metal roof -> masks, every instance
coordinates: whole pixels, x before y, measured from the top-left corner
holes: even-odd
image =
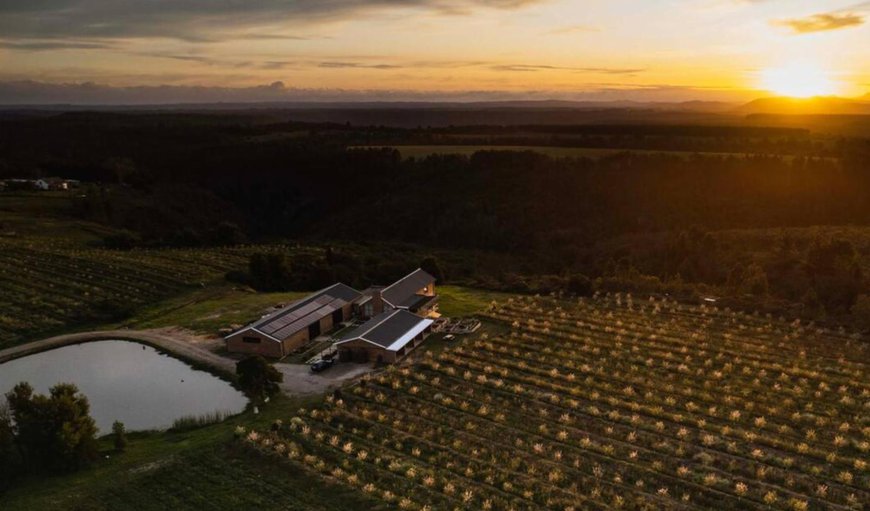
[[[345,284],[337,283],[290,304],[286,307],[262,318],[234,333],[232,335],[244,330],[255,330],[276,340],[282,340],[304,329],[361,296],[359,292]]]
[[[406,308],[416,300],[415,296],[431,283],[435,281],[434,277],[423,270],[418,268],[418,269],[382,290],[381,294],[384,300],[390,305],[394,307]]]
[[[391,351],[398,351],[434,321],[426,319],[404,310],[393,310],[377,315],[362,325],[342,336],[336,344],[357,340],[363,340]]]

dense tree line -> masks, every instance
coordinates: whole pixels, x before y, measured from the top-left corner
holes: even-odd
[[[275,122],[253,116],[158,114],[68,114],[54,118],[0,121],[0,168],[4,174],[59,174],[104,185],[84,189],[75,205],[77,216],[127,229],[142,241],[173,245],[222,244],[250,238],[316,236],[364,239],[399,239],[446,247],[504,248],[587,243],[620,233],[683,229],[696,225],[706,229],[862,223],[870,217],[870,171],[870,142],[866,139],[822,139],[797,130],[701,126],[602,126],[438,129],[357,128],[342,125]],[[603,137],[601,145],[689,150],[714,150],[713,143],[748,156],[678,156],[632,153],[601,159],[553,159],[534,153],[489,151],[468,157],[438,156],[404,162],[394,150],[347,150],[348,145],[383,140],[407,143],[423,136],[465,136],[470,129],[501,136]],[[824,159],[770,155],[786,148],[793,154],[825,154]],[[122,246],[132,240],[107,240]]]
[[[864,166],[836,160],[757,156],[753,157],[679,156],[626,154],[598,160],[549,158],[536,153],[480,152],[472,156],[434,156],[418,161],[401,161],[393,150],[335,151],[307,161],[274,163],[274,170],[216,172],[199,184],[179,183],[138,190],[127,188],[91,189],[77,201],[76,212],[83,217],[127,229],[146,239],[170,245],[221,244],[274,236],[414,241],[432,246],[495,249],[583,245],[618,234],[685,229],[696,225],[709,229],[777,227],[863,223],[870,217],[870,179]],[[251,163],[238,161],[241,170]]]
[[[338,282],[362,289],[374,284],[387,284],[393,282],[419,266],[431,273],[439,284],[447,284],[447,274],[442,263],[437,257],[430,255],[420,256],[420,251],[415,249],[405,250],[394,245],[370,246],[355,245],[338,248],[326,246],[323,255],[307,254],[290,254],[280,251],[257,252],[250,256],[247,271],[231,271],[226,276],[227,280],[247,285],[259,291],[266,292],[319,289]],[[472,274],[467,265],[463,265],[467,276]]]
[[[121,249],[142,245],[197,246],[292,238],[321,243],[353,241],[353,250],[334,250],[325,257],[282,260],[275,254],[252,260],[249,270],[229,277],[262,288],[314,289],[338,280],[359,286],[388,281],[437,251],[445,274],[496,289],[542,291],[572,287],[584,291],[634,281],[642,288],[676,290],[698,282],[732,294],[784,299],[821,313],[838,314],[851,310],[869,293],[854,243],[847,239],[817,239],[798,247],[786,239],[766,246],[754,257],[733,250],[715,233],[730,229],[758,229],[837,225],[866,225],[870,220],[870,139],[821,137],[802,130],[706,126],[488,126],[405,129],[291,122],[267,115],[141,114],[67,114],[56,118],[0,121],[0,173],[56,174],[92,181],[76,195],[71,214],[125,230],[105,238],[106,247]],[[444,142],[460,137],[493,137],[513,142],[698,151],[733,150],[741,155],[623,153],[600,159],[555,159],[533,152],[483,151],[470,156],[444,155],[404,160],[392,149],[352,149],[358,144]],[[396,240],[423,247],[404,254],[389,249]],[[628,246],[615,250],[613,240],[626,240]],[[120,314],[107,305],[108,315]]]

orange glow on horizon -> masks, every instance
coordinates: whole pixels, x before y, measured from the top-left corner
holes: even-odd
[[[819,96],[832,96],[842,93],[843,86],[831,76],[831,73],[814,64],[806,63],[794,63],[779,67],[774,67],[763,70],[760,75],[760,88],[781,96],[786,96],[796,98],[807,98]]]

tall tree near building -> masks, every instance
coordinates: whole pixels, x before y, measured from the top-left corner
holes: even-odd
[[[239,379],[239,384],[246,393],[253,397],[259,398],[276,394],[279,390],[279,383],[283,381],[283,374],[272,366],[262,357],[258,355],[254,355],[238,362],[236,365],[236,372]]]

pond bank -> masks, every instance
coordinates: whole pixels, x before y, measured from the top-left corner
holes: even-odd
[[[12,360],[0,365],[0,392],[10,391],[22,381],[27,381],[36,392],[45,394],[59,383],[73,383],[90,403],[89,413],[102,433],[110,432],[114,421],[121,421],[129,431],[138,431],[169,428],[182,419],[209,417],[223,417],[239,413],[247,406],[248,400],[243,393],[227,381],[210,371],[206,371],[161,350],[137,341],[112,339],[90,341],[58,347]]]
[[[125,340],[138,342],[166,352],[177,358],[190,364],[196,368],[201,368],[220,375],[232,381],[235,377],[235,361],[226,358],[163,334],[147,331],[125,330],[108,330],[102,331],[86,332],[62,335],[32,342],[0,351],[0,364],[22,357],[65,346],[99,340]]]

